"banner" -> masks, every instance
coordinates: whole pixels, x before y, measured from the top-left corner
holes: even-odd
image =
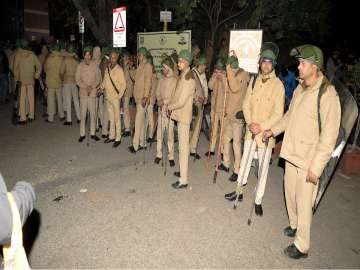
[[[230,33],[230,39],[229,50],[235,52],[238,58],[239,63],[239,67],[251,73],[258,73],[258,63],[260,55],[260,52],[262,44],[262,30],[231,30]]]
[[[137,50],[141,47],[145,47],[152,54],[153,60],[154,65],[157,72],[161,72],[162,66],[161,68],[162,55],[166,54],[170,56],[175,50],[178,54],[181,50],[186,49],[191,52],[191,32],[192,31],[188,30],[180,32],[175,31],[159,32],[152,32],[138,33],[137,40]]]
[[[113,10],[113,47],[126,47],[126,6],[114,9]]]

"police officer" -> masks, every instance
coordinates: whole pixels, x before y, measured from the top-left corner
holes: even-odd
[[[148,61],[146,57],[148,54],[147,48],[141,47],[138,51],[138,58],[139,64],[135,76],[134,92],[133,93],[135,99],[136,105],[135,130],[132,144],[129,148],[130,153],[135,153],[139,150],[146,148],[145,133],[145,122],[146,110],[150,100],[151,87],[152,75],[152,65]]]
[[[218,58],[218,59],[215,65],[215,69],[210,79],[208,84],[209,88],[213,90],[211,97],[211,136],[210,141],[209,152],[206,152],[205,155],[215,155],[215,149],[218,138],[218,134],[219,126],[225,108],[224,105],[225,91],[228,91],[228,84],[226,76],[225,66],[224,62],[222,58]]]
[[[110,121],[110,130],[109,137],[103,142],[106,143],[114,142],[113,146],[114,148],[119,146],[121,142],[121,132],[120,109],[120,100],[124,93],[126,88],[126,83],[124,73],[122,67],[117,63],[119,56],[119,50],[113,49],[110,55],[110,63],[104,74],[103,82],[101,88],[105,89],[105,97],[107,105],[108,113]]]
[[[278,47],[273,43],[265,43],[260,54],[260,68],[259,75],[251,80],[248,87],[243,105],[243,111],[247,126],[244,145],[244,154],[240,166],[238,177],[238,187],[241,187],[238,191],[241,200],[243,196],[242,191],[242,186],[246,185],[251,166],[251,162],[257,149],[258,155],[260,161],[264,160],[262,167],[262,171],[258,173],[258,181],[255,198],[255,213],[259,216],[263,216],[262,200],[264,195],[267,179],[270,160],[271,159],[272,149],[275,145],[275,140],[271,138],[266,148],[263,139],[263,132],[280,120],[284,112],[284,106],[285,92],[284,87],[280,79],[276,76],[274,68],[276,63],[276,59],[278,54]],[[225,199],[232,200],[236,198],[236,191],[225,195]],[[252,136],[256,136],[253,142]],[[249,162],[246,161],[249,157]]]
[[[229,179],[230,181],[235,182],[238,177],[238,172],[240,167],[241,155],[241,142],[244,123],[244,118],[238,116],[242,114],[243,104],[250,78],[249,73],[242,69],[240,69],[237,57],[234,55],[229,58],[226,66],[226,70],[229,88],[225,112],[223,146],[223,162],[218,168],[229,172],[230,162],[230,153],[231,141],[232,139],[234,158],[234,168],[233,173]]]
[[[312,209],[317,192],[319,179],[328,161],[335,146],[341,119],[341,109],[338,95],[333,85],[331,85],[321,71],[323,64],[323,55],[321,49],[315,46],[307,44],[293,48],[290,54],[299,60],[299,72],[300,82],[295,91],[288,111],[281,120],[274,125],[269,126],[270,130],[264,132],[264,137],[268,138],[285,132],[280,155],[286,162],[284,182],[286,205],[289,218],[289,226],[284,229],[284,235],[291,237],[295,237],[294,242],[285,249],[284,253],[290,258],[297,259],[307,257],[310,245],[310,231],[313,212]],[[319,92],[322,87],[326,88],[320,99],[320,104],[318,105]]]
[[[60,52],[60,48],[58,44],[54,43],[51,47],[51,52],[47,58],[44,65],[44,71],[46,75],[46,83],[48,90],[47,94],[48,114],[48,119],[45,121],[49,123],[54,123],[54,117],[56,110],[61,121],[65,119],[64,114],[63,104],[62,85],[62,81],[60,76],[61,66],[64,59],[64,54]],[[56,103],[57,105],[57,111],[56,108]]]
[[[208,93],[208,89],[207,80],[205,72],[206,68],[206,59],[203,55],[199,57],[196,67],[192,68],[196,84],[195,83],[194,105],[196,106],[196,110],[197,114],[194,122],[194,126],[190,141],[190,155],[196,158],[196,159],[200,159],[200,155],[197,153],[197,149],[203,116],[204,105],[207,103]]]
[[[168,159],[171,167],[175,166],[174,155],[174,121],[166,116],[166,109],[170,101],[175,89],[176,85],[177,79],[174,74],[174,64],[170,57],[165,57],[162,62],[162,71],[163,77],[159,79],[156,91],[156,96],[158,107],[158,114],[157,137],[157,152],[155,160],[155,164],[157,164],[162,160],[163,156],[162,152],[163,146],[164,134],[167,133],[167,142],[166,142],[168,149]]]
[[[90,118],[90,134],[92,139],[96,141],[100,140],[95,134],[96,119],[95,110],[96,97],[98,92],[101,81],[101,73],[99,68],[97,64],[92,61],[92,47],[87,45],[84,49],[84,60],[78,65],[75,76],[76,82],[80,89],[79,91],[80,99],[80,136],[78,141],[81,142],[85,139],[85,125],[87,113],[89,110]]]
[[[76,117],[79,124],[80,120],[80,116],[79,95],[79,91],[76,85],[75,76],[76,70],[79,62],[75,53],[75,47],[72,45],[68,45],[67,49],[67,53],[63,61],[60,69],[60,73],[62,78],[64,96],[65,98],[64,102],[66,103],[66,120],[63,125],[72,125],[72,119],[71,115],[72,107],[71,105],[73,100]]]
[[[39,79],[41,72],[41,65],[36,55],[29,49],[27,40],[21,40],[19,45],[22,47],[15,52],[14,59],[14,63],[13,68],[15,80],[21,83],[20,94],[20,106],[19,111],[20,117],[19,124],[26,124],[27,120],[27,107],[28,109],[28,121],[30,122],[34,120],[34,89],[35,79]]]
[[[179,141],[179,160],[180,172],[175,172],[176,177],[177,176],[181,178],[172,184],[172,188],[178,189],[187,188],[188,184],[188,170],[189,148],[189,137],[190,125],[192,118],[192,113],[193,97],[195,90],[195,83],[194,76],[190,68],[192,57],[191,53],[187,50],[182,50],[179,54],[178,67],[181,73],[178,79],[174,93],[167,108],[168,114],[173,120],[177,122]]]

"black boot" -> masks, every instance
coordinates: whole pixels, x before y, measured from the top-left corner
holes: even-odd
[[[118,147],[121,143],[121,141],[115,141],[113,145],[114,148]]]
[[[101,139],[95,135],[91,135],[91,139],[96,140],[94,141],[98,141]]]
[[[176,172],[174,172],[174,174],[176,177],[180,177],[180,172],[178,171]]]
[[[72,125],[72,124],[71,120],[70,122],[65,121],[64,124],[65,125]]]
[[[225,200],[226,199],[229,201],[233,201],[235,200],[237,195],[235,190],[234,192],[233,190],[233,192],[225,194],[224,198],[225,196]],[[243,194],[239,194],[239,201],[242,201],[243,199]]]
[[[159,164],[161,160],[161,158],[157,157],[156,157],[154,161],[155,164]]]
[[[296,248],[295,244],[291,244],[286,248],[284,250],[284,254],[293,259],[307,258],[308,254],[307,253],[303,253]]]
[[[210,153],[210,156],[214,156],[215,154],[215,152],[211,152],[210,150],[210,152],[206,152],[205,154],[206,158],[209,154]]]
[[[200,155],[196,153],[190,153],[190,156],[195,157],[195,159],[199,160],[200,159],[201,159]]]
[[[233,174],[230,176],[229,181],[233,182],[237,181],[238,175],[238,173],[237,175],[234,171]]]
[[[131,132],[129,131],[125,131],[122,135],[123,137],[127,137],[131,135]]]
[[[128,148],[129,152],[134,154],[138,151],[135,150],[133,146],[129,146]]]
[[[218,170],[222,170],[226,172],[229,172],[229,168],[225,167],[222,163],[218,166]]]
[[[156,140],[152,138],[149,137],[147,140],[147,143],[151,143],[156,142]]]
[[[175,161],[173,160],[169,160],[169,163],[170,167],[174,167],[175,165]]]
[[[108,144],[106,143],[111,143],[115,141],[116,140],[107,138],[104,140],[104,143]]]
[[[85,136],[80,136],[78,140],[78,142],[82,142],[85,138]]]
[[[176,181],[176,182],[172,184],[172,187],[175,189],[183,189],[187,188],[188,184],[182,184],[178,181]]]
[[[289,237],[295,237],[297,230],[298,229],[293,229],[289,226],[284,229],[284,234]]]
[[[262,205],[261,204],[257,205],[259,204],[255,204],[255,214],[258,216],[263,216],[263,212]]]

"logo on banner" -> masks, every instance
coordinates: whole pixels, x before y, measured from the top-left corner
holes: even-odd
[[[123,22],[122,15],[121,17],[121,12],[118,12],[118,13],[114,27],[114,32],[121,32],[125,31],[125,26]]]

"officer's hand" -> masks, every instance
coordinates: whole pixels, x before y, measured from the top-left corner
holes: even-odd
[[[255,135],[259,134],[261,132],[261,128],[259,124],[255,123],[251,123],[249,127],[251,133]]]
[[[173,111],[167,110],[166,109],[167,115],[167,117],[170,118],[171,116],[171,112]]]
[[[314,174],[309,170],[306,178],[306,181],[315,185],[318,183],[319,179],[319,177]]]
[[[267,130],[265,131],[264,131],[263,135],[263,139],[264,141],[273,136],[274,135],[272,131],[271,130]]]
[[[148,98],[144,97],[141,102],[141,103],[144,109],[146,107],[147,103],[147,99]]]

